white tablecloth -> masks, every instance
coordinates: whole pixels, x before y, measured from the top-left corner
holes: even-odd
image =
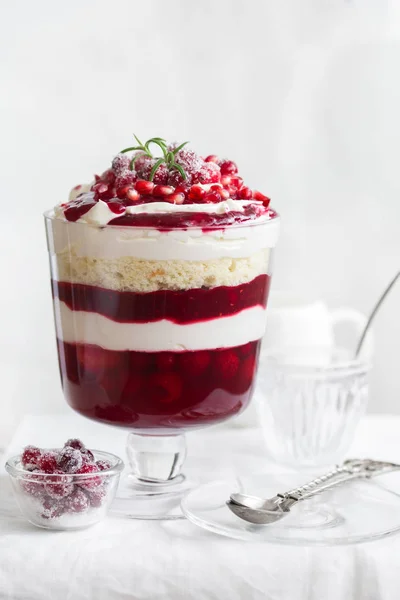
[[[49,532],[34,528],[20,518],[13,502],[7,478],[2,474],[0,478],[0,600],[7,600],[156,600],[160,599],[187,600],[398,600],[400,596],[400,535],[364,545],[333,548],[298,548],[236,541],[204,531],[186,521],[152,522],[110,518],[90,529],[76,532]],[[259,431],[216,428],[188,434],[189,456],[186,470],[193,475],[209,478],[230,476],[236,471],[259,471],[267,465]],[[58,417],[26,417],[16,432],[6,455],[18,452],[28,442],[44,446],[56,446],[71,435],[81,437],[88,445],[124,455],[124,431],[101,426],[73,415]],[[351,454],[400,461],[400,417],[382,416],[369,416],[361,424]]]

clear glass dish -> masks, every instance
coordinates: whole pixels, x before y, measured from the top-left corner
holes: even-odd
[[[325,365],[315,366],[306,362],[297,365],[284,354],[269,356],[262,360],[258,378],[258,390],[256,406],[263,436],[269,456],[277,462],[297,469],[318,467],[337,463],[344,457],[350,446],[357,426],[366,409],[368,398],[368,377],[371,365],[367,362],[351,360],[339,361],[335,360]]]
[[[253,393],[261,340],[265,329],[265,312],[271,276],[272,254],[279,233],[279,218],[221,226],[187,227],[166,230],[154,227],[110,226],[104,227],[57,219],[51,211],[45,215],[59,363],[64,396],[71,407],[85,417],[128,430],[127,454],[131,468],[131,475],[123,481],[118,494],[117,510],[126,516],[144,518],[176,518],[170,514],[171,507],[187,489],[182,469],[186,454],[185,432],[223,422],[240,413],[249,403]]]
[[[21,464],[20,454],[9,459],[5,466],[11,480],[15,498],[24,517],[35,526],[47,529],[62,530],[82,529],[97,523],[105,517],[114,499],[118,485],[120,474],[124,466],[123,462],[116,456],[109,453],[93,450],[95,460],[106,461],[112,466],[94,474],[53,474],[37,473],[24,469]]]
[[[277,544],[305,546],[332,546],[353,544],[376,540],[398,532],[400,528],[400,474],[385,475],[371,480],[356,480],[296,504],[287,515],[277,522],[267,525],[253,525],[241,519],[230,511],[226,505],[231,493],[238,492],[269,498],[305,483],[304,475],[294,474],[264,473],[229,481],[213,482],[199,487],[188,494],[182,501],[182,510],[186,517],[199,527],[218,534],[236,539],[250,541],[260,541]]]

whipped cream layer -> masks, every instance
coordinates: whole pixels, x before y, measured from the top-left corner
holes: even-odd
[[[189,260],[193,261],[208,260],[221,257],[238,258],[248,257],[265,248],[273,248],[276,244],[279,235],[280,221],[278,217],[270,219],[263,217],[241,224],[233,225],[218,229],[209,229],[193,228],[164,231],[153,228],[106,226],[101,227],[94,222],[102,211],[110,211],[106,203],[99,201],[82,219],[86,217],[86,221],[69,222],[52,210],[46,215],[50,218],[46,225],[51,229],[49,237],[50,252],[58,254],[69,250],[78,256],[106,258],[133,257],[146,260]],[[172,205],[166,202],[146,204],[128,208],[144,211],[146,206],[150,206],[153,210],[164,212],[159,208],[184,212],[190,208],[189,212],[199,212],[199,205],[186,205],[182,206]],[[229,200],[215,205],[203,205],[207,211],[218,210],[218,206],[240,201]],[[91,212],[96,209],[96,216]],[[113,218],[117,217],[113,212]]]
[[[154,352],[161,351],[173,351],[198,350],[234,347],[262,338],[265,331],[265,309],[259,306],[246,309],[234,315],[183,325],[176,324],[167,320],[161,320],[149,323],[118,323],[94,312],[73,311],[63,302],[55,300],[54,305],[57,334],[62,341],[72,343],[81,343],[97,345],[105,349],[121,351],[125,350]]]

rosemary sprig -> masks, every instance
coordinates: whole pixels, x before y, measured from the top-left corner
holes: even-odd
[[[126,148],[120,151],[124,153],[132,151],[141,151],[133,157],[130,164],[130,169],[133,170],[135,161],[140,156],[144,155],[155,159],[150,149],[151,144],[157,145],[161,150],[164,156],[158,158],[151,170],[149,179],[152,181],[158,168],[163,164],[165,164],[169,172],[175,170],[179,172],[183,179],[186,180],[187,176],[184,169],[175,161],[177,153],[189,142],[182,143],[173,150],[168,150],[167,143],[164,138],[155,137],[150,139],[143,144],[134,133],[134,137],[138,145]]]

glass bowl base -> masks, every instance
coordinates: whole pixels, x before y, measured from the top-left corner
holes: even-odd
[[[180,503],[184,495],[190,490],[192,486],[183,475],[179,475],[172,480],[164,483],[160,483],[144,482],[137,479],[131,473],[122,478],[117,493],[110,510],[110,514],[116,516],[133,519],[146,520],[173,520],[185,518],[180,507]]]
[[[290,473],[280,474],[274,473],[268,474],[264,473],[229,481],[216,481],[199,487],[190,492],[182,501],[182,510],[185,516],[196,525],[217,534],[237,539],[288,545],[307,546],[331,546],[352,544],[376,540],[400,531],[400,496],[394,489],[400,492],[400,481],[393,479],[388,483],[392,476],[379,477],[373,480],[357,480],[299,503],[282,519],[270,525],[253,525],[241,519],[230,511],[226,505],[231,493],[237,491],[267,498],[296,486],[304,482],[304,475]]]

